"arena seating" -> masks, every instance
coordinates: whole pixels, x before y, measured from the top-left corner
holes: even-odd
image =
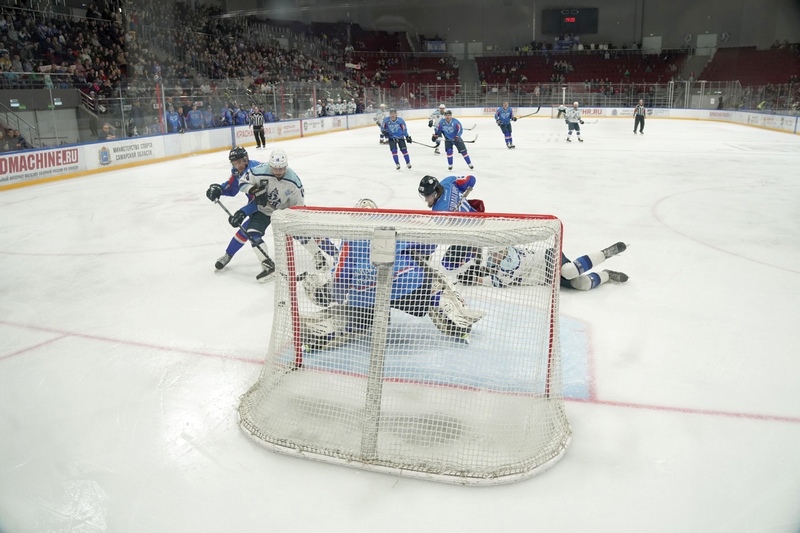
[[[719,48],[701,73],[700,79],[711,81],[719,81],[738,80],[743,86],[787,83],[793,79],[800,80],[800,55],[796,47],[784,46],[765,50],[758,50],[754,47]]]

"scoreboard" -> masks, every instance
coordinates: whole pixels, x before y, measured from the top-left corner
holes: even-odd
[[[596,34],[598,31],[598,18],[599,12],[598,8],[560,8],[558,9],[544,9],[542,12],[542,34],[547,35],[557,35],[570,33],[575,35]]]

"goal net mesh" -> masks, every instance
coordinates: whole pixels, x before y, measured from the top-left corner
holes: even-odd
[[[277,270],[274,288],[274,313],[268,352],[259,379],[242,398],[239,409],[241,427],[251,438],[275,451],[367,469],[462,484],[500,484],[537,474],[556,462],[566,450],[571,432],[564,408],[558,330],[558,295],[562,224],[552,216],[443,213],[406,211],[304,208],[276,211],[272,219]],[[330,252],[325,263],[319,249]]]

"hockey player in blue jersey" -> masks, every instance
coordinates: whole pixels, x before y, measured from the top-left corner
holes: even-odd
[[[187,118],[187,124],[190,130],[199,130],[203,128],[204,120],[202,111],[198,109],[197,104],[192,104],[192,108],[189,112]]]
[[[228,158],[232,165],[230,178],[221,184],[214,183],[209,186],[206,192],[207,198],[213,202],[218,201],[222,195],[232,197],[238,195],[240,185],[239,180],[245,173],[261,164],[259,161],[250,160],[246,149],[239,145],[230,150]],[[225,250],[225,254],[216,261],[215,266],[217,270],[222,270],[248,240],[246,233],[249,221],[244,221],[233,237]],[[248,202],[253,199],[249,196]]]
[[[165,116],[165,120],[167,127],[167,133],[182,133],[185,129],[185,122],[182,114],[174,110],[173,105],[168,104]]]
[[[432,137],[432,142],[437,142],[441,135],[445,138],[445,149],[447,157],[448,166],[448,170],[452,170],[453,166],[453,146],[455,146],[464,159],[470,169],[474,168],[472,164],[465,145],[461,137],[463,130],[461,123],[456,119],[452,117],[452,110],[446,110],[444,114],[445,118],[440,120]]]
[[[444,117],[444,114],[446,110],[446,106],[444,104],[440,104],[437,110],[432,113],[429,118],[428,125],[429,128],[434,128],[434,133],[439,123]],[[438,155],[440,152],[439,147],[441,143],[437,135],[437,139],[435,142],[434,154]]]
[[[385,117],[381,125],[382,133],[388,140],[393,159],[398,171],[401,167],[399,160],[397,151],[398,145],[404,158],[407,168],[411,169],[410,157],[408,153],[406,142],[411,143],[412,139],[408,134],[407,126],[404,120],[397,116],[397,110],[393,108],[389,110],[389,116]]]
[[[440,181],[432,176],[427,175],[422,178],[418,187],[418,192],[433,211],[450,211],[473,212],[480,210],[475,205],[483,205],[478,199],[479,204],[472,204],[465,199],[466,194],[476,185],[476,177],[471,175],[463,176],[449,176]]]
[[[377,270],[371,261],[369,240],[343,241],[336,265],[332,272],[314,274],[303,279],[303,290],[311,301],[323,308],[319,313],[301,317],[301,339],[307,349],[328,349],[340,346],[352,340],[354,336],[368,332],[373,323],[376,292]],[[395,260],[392,270],[392,282],[390,296],[390,307],[417,317],[428,316],[437,328],[447,336],[465,340],[475,322],[483,318],[484,312],[467,309],[464,301],[447,280],[426,262],[437,245],[398,241],[395,246]],[[375,208],[373,200],[364,199],[358,202],[357,207]]]
[[[504,101],[501,106],[496,111],[494,117],[498,126],[499,126],[504,135],[507,148],[511,149],[515,148],[512,138],[512,129],[511,122],[517,120],[513,112],[513,108],[510,107],[508,101]]]

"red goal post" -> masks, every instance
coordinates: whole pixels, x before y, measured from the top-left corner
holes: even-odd
[[[500,484],[531,477],[557,462],[567,449],[571,432],[564,408],[558,329],[558,300],[562,229],[559,219],[548,215],[469,213],[307,207],[276,211],[272,218],[277,273],[269,348],[260,378],[242,398],[239,410],[241,427],[254,441],[278,452],[370,470],[460,484]],[[315,270],[308,239],[336,244],[338,256],[322,271]],[[500,287],[490,282],[498,268],[521,273],[512,286]],[[456,282],[469,268],[485,274],[482,283],[464,285]]]

